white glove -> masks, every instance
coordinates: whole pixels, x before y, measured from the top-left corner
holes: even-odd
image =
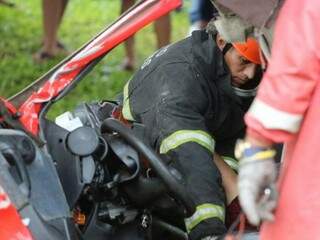
[[[277,196],[275,188],[275,184],[277,173],[276,165],[273,159],[275,152],[274,150],[251,147],[251,146],[243,150],[241,154],[237,153],[240,161],[238,180],[239,198],[240,204],[250,223],[257,226],[261,220],[267,220],[271,221],[275,218],[272,212],[276,206],[277,200]]]

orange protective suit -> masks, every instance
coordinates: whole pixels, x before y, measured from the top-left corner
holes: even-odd
[[[275,215],[275,221],[271,223],[263,223],[261,234],[261,240],[306,239],[320,239],[320,227],[318,223],[320,219],[320,158],[319,154],[320,144],[320,40],[320,0],[287,0],[284,5],[277,20],[270,64],[263,79],[256,99],[246,116],[246,122],[248,126],[248,135],[256,138],[285,143],[285,157],[279,183],[279,200]]]

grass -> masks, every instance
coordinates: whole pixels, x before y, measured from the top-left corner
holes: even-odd
[[[48,60],[45,64],[35,64],[32,59],[32,54],[39,50],[41,44],[42,30],[41,0],[29,0],[27,1],[15,0],[10,1],[16,4],[16,8],[8,8],[0,5],[0,34],[1,38],[0,45],[0,96],[8,97],[22,89],[46,72],[63,59]],[[50,115],[53,116],[71,109],[80,102],[101,99],[112,99],[117,93],[121,92],[123,85],[130,77],[132,73],[116,70],[124,57],[124,48],[120,45],[105,57],[82,81],[70,94],[61,101],[54,105]],[[59,30],[59,34],[60,38],[70,50],[75,50],[86,42],[107,25],[116,19],[120,10],[120,0],[91,0],[89,1],[79,0],[70,1],[62,24]],[[144,59],[154,52],[156,44],[152,26],[147,26],[136,35],[136,52],[138,64],[142,63]],[[172,41],[176,41],[185,37],[188,27],[187,9],[185,6],[181,12],[173,12],[171,16],[172,22]]]

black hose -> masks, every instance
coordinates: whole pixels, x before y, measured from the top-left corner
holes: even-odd
[[[144,156],[172,194],[174,197],[183,203],[186,209],[186,216],[191,216],[195,211],[195,207],[193,202],[187,193],[184,186],[178,182],[170,172],[167,166],[163,162],[161,158],[154,153],[154,151],[147,146],[139,139],[133,134],[132,130],[123,125],[122,123],[117,120],[109,118],[109,119],[104,120],[101,126],[101,132],[103,133],[113,131],[118,133],[122,137],[133,147],[141,154]]]
[[[152,220],[153,225],[157,227],[159,227],[165,230],[166,230],[177,237],[177,239],[184,240],[188,240],[188,236],[186,232],[185,232],[179,228],[161,220],[155,217],[153,217]]]

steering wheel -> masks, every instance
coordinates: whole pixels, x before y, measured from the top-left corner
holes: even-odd
[[[159,177],[163,182],[175,199],[179,200],[185,207],[185,213],[186,217],[191,216],[195,211],[195,206],[193,202],[187,192],[184,185],[178,182],[176,178],[170,173],[170,171],[163,161],[152,149],[147,146],[138,138],[133,134],[133,131],[117,120],[112,118],[108,118],[102,122],[101,129],[101,133],[112,132],[116,132],[122,137],[133,147],[141,154],[146,158],[150,165],[155,171]]]

